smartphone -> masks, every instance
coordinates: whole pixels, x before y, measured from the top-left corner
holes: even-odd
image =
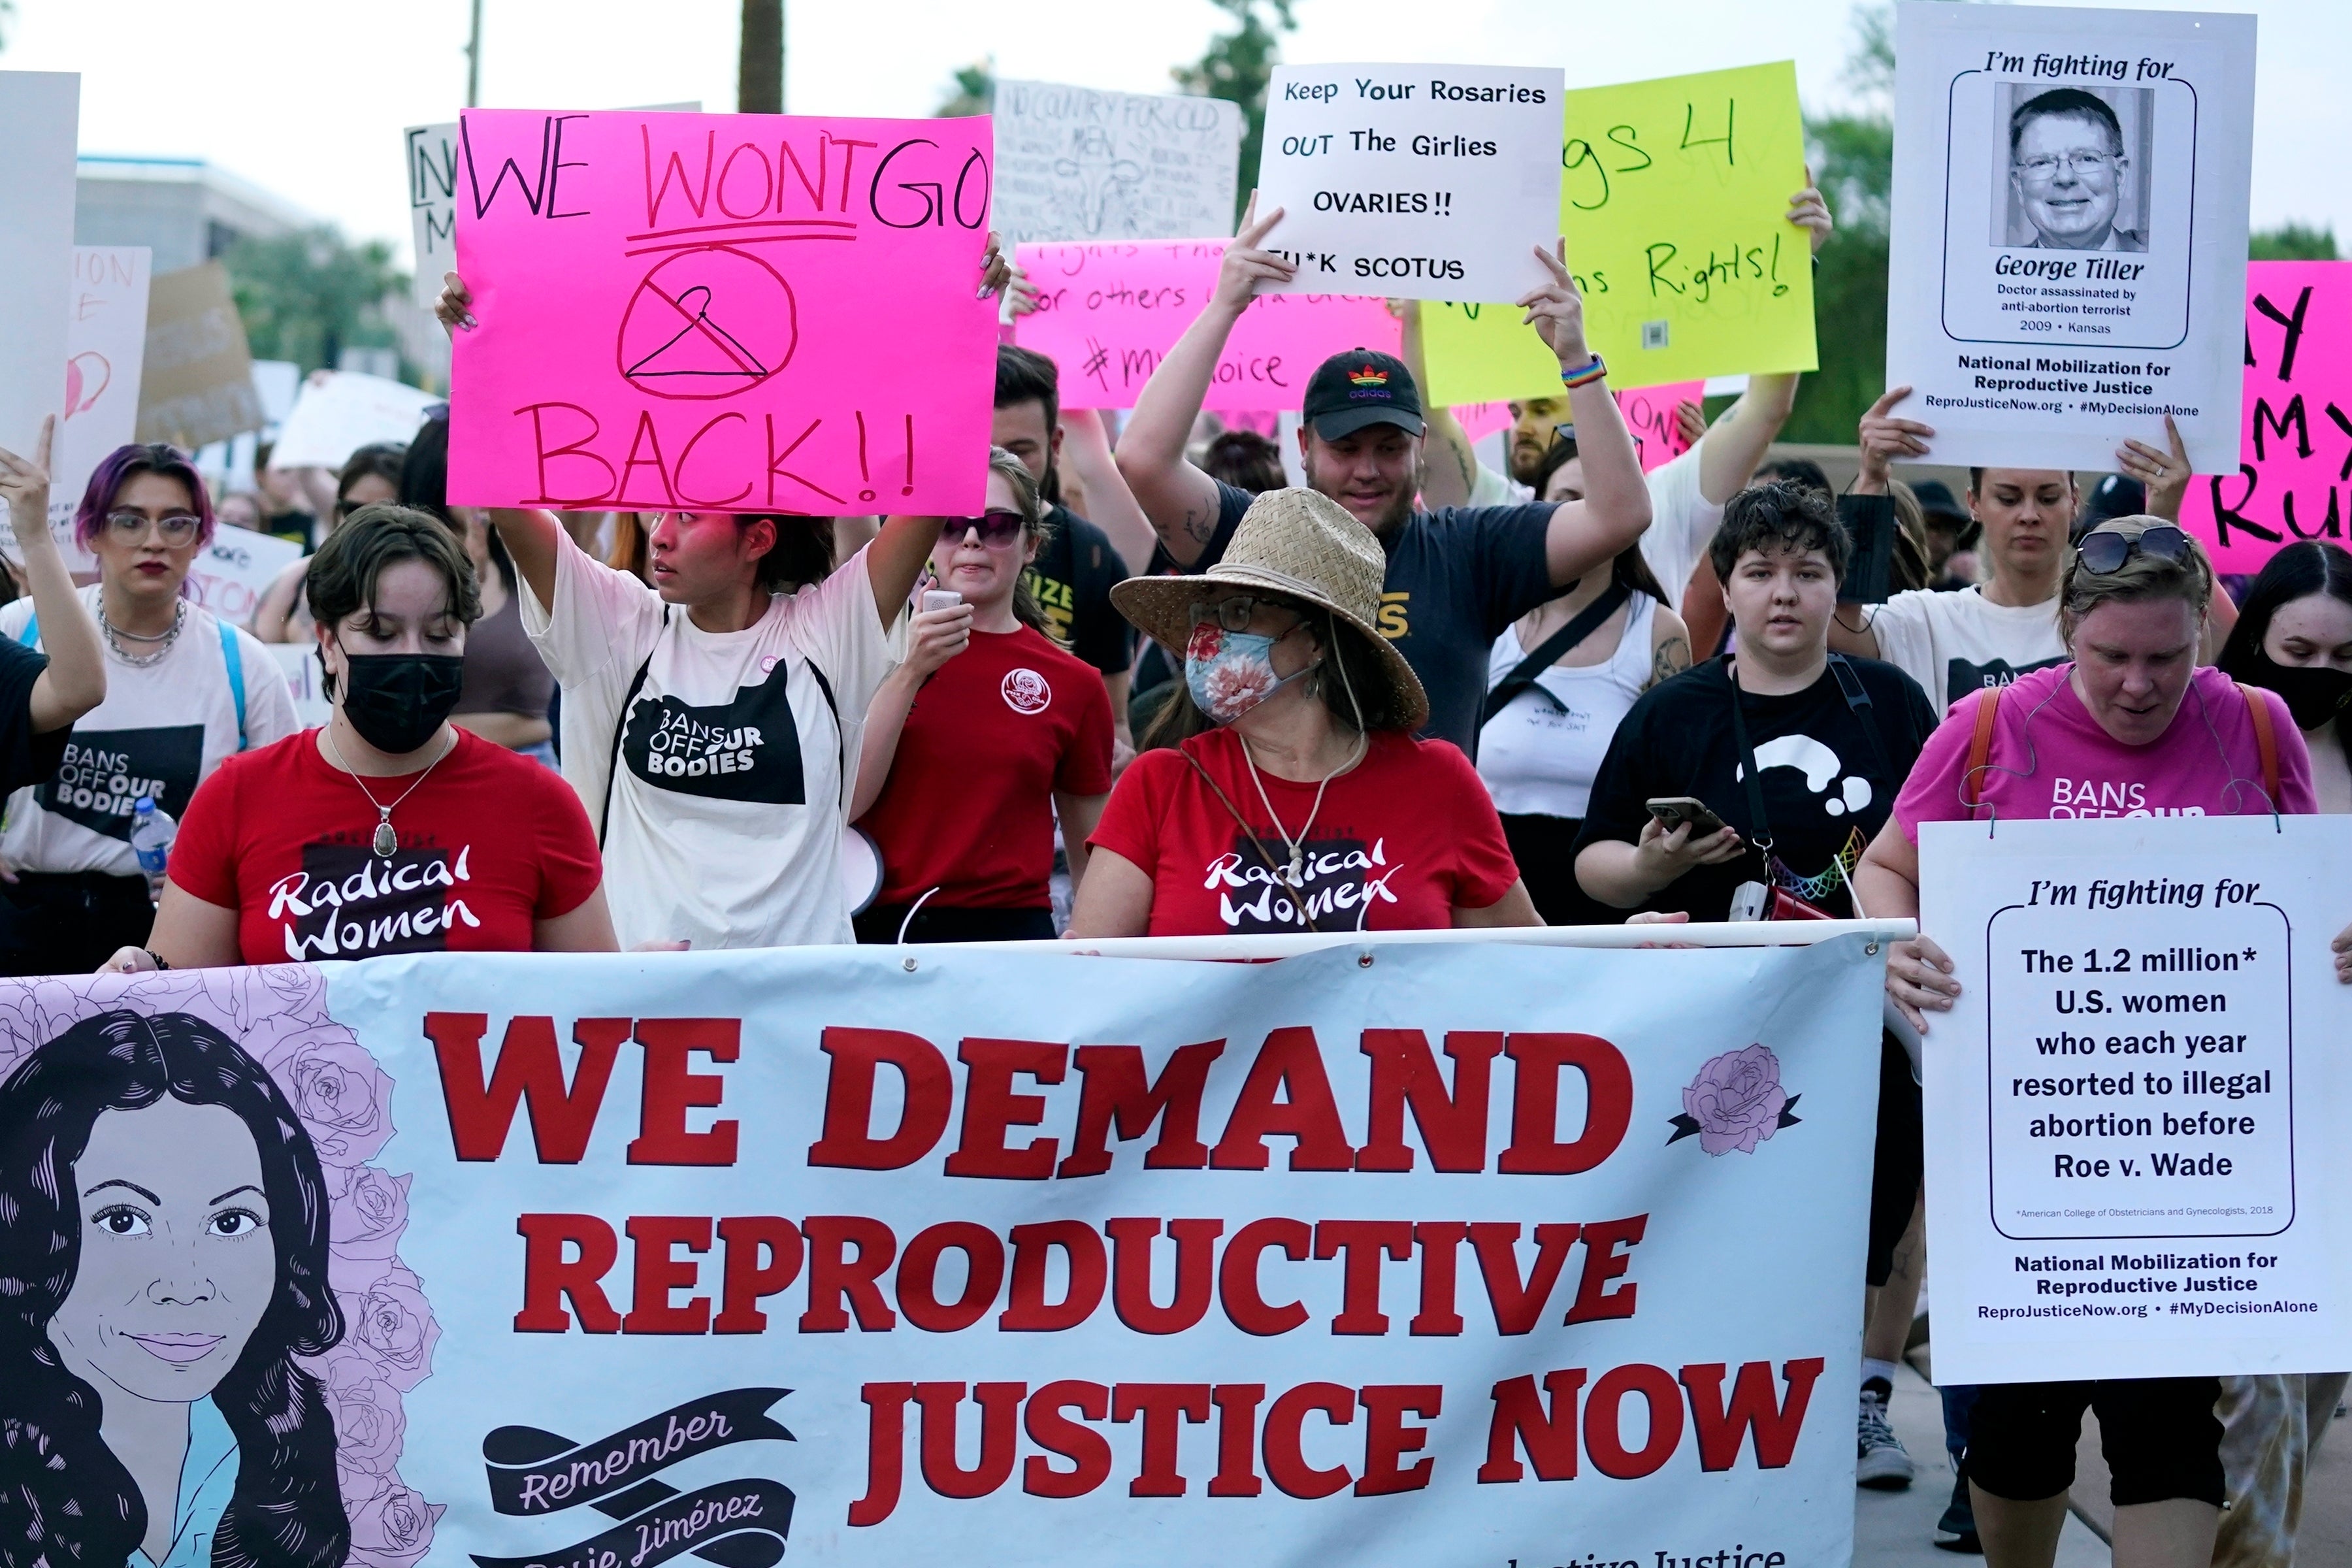
[[[925,591],[922,595],[921,607],[923,611],[928,612],[954,607],[963,603],[960,592],[935,589]]]
[[[1670,833],[1686,823],[1691,824],[1693,838],[1708,837],[1724,828],[1726,824],[1707,806],[1695,796],[1653,797],[1645,802],[1645,807],[1659,822],[1664,830]]]

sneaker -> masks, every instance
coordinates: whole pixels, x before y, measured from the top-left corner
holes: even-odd
[[[1875,1489],[1900,1490],[1907,1489],[1915,1477],[1915,1464],[1892,1429],[1887,1417],[1887,1403],[1892,1388],[1884,1379],[1873,1378],[1862,1385],[1859,1403],[1857,1485]]]
[[[1933,1545],[1940,1549],[1958,1553],[1981,1555],[1983,1550],[1975,1525],[1969,1483],[1964,1474],[1957,1478],[1951,1500],[1937,1523]]]

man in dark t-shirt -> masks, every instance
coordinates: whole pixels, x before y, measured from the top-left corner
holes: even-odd
[[[1130,573],[1104,531],[1060,503],[1055,468],[1063,437],[1059,421],[1058,368],[1051,357],[1011,344],[999,345],[991,442],[1017,457],[1037,480],[1049,505],[1047,540],[1024,577],[1045,618],[1048,634],[1101,673],[1110,700],[1118,756],[1131,755],[1132,742],[1127,723],[1132,630],[1109,602],[1109,588]]]
[[[1504,627],[1633,543],[1649,521],[1649,501],[1633,442],[1605,381],[1606,367],[1587,347],[1576,287],[1556,256],[1541,251],[1553,281],[1521,300],[1561,366],[1585,463],[1589,492],[1583,500],[1521,507],[1416,510],[1425,429],[1419,390],[1400,360],[1360,349],[1328,360],[1309,378],[1302,411],[1300,455],[1309,485],[1344,507],[1380,539],[1389,561],[1378,626],[1416,670],[1431,701],[1427,733],[1474,752],[1492,642]],[[1153,373],[1118,445],[1118,467],[1175,566],[1194,573],[1215,563],[1252,496],[1220,483],[1185,458],[1185,444],[1230,333],[1263,283],[1292,278],[1294,264],[1262,247],[1279,217],[1250,218],[1225,253],[1210,302]]]

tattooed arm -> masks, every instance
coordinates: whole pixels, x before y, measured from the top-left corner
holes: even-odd
[[[1691,667],[1692,659],[1688,634],[1681,618],[1673,611],[1660,605],[1652,614],[1652,671],[1643,689],[1654,688]]]
[[[1187,459],[1184,450],[1230,334],[1265,281],[1288,279],[1296,268],[1279,256],[1258,247],[1283,215],[1279,208],[1264,219],[1256,219],[1255,197],[1238,237],[1225,250],[1213,296],[1202,312],[1154,371],[1139,397],[1115,454],[1118,470],[1171,557],[1181,567],[1193,566],[1214,534],[1219,509],[1216,482]]]

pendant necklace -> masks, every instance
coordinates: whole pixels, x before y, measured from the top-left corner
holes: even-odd
[[[341,757],[329,725],[325,732],[326,744],[337,765],[350,776],[380,816],[371,840],[372,852],[379,858],[389,860],[394,858],[398,849],[398,836],[391,821],[393,811],[426,781],[431,772],[456,748],[457,741],[454,733],[451,742],[400,796],[388,805],[378,803],[356,772]]]
[[[1368,737],[1360,735],[1349,756],[1320,780],[1308,815],[1297,837],[1294,838],[1273,806],[1245,739],[1241,745],[1262,803],[1276,832],[1290,852],[1287,868],[1288,886],[1295,898],[1300,893],[1305,844],[1309,837],[1329,780],[1357,764],[1368,744]]]

